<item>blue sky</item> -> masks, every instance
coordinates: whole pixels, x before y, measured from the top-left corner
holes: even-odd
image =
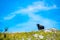
[[[60,2],[59,0],[0,0],[0,30],[4,30],[5,27],[8,27],[8,32],[24,32],[33,31],[37,31],[38,30],[36,24],[38,23],[45,26],[45,29],[55,28],[59,30],[60,30],[60,4],[59,6]]]

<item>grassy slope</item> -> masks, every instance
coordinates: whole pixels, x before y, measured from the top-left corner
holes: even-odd
[[[22,32],[22,33],[6,33],[7,36],[6,37],[5,39],[3,33],[2,34],[0,33],[0,40],[23,40],[24,39],[25,40],[31,39],[31,40],[49,40],[50,39],[50,40],[60,40],[60,31],[58,29],[55,34],[55,31],[52,30],[51,32],[45,32],[44,30],[41,30],[41,31],[36,31],[36,32]],[[39,35],[42,35],[43,36],[43,39],[39,38]],[[35,34],[36,34],[36,35]],[[34,36],[35,35],[35,36]],[[35,37],[36,36],[36,37]]]

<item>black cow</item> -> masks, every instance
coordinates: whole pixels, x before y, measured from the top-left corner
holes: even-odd
[[[37,24],[38,30],[40,30],[44,29],[44,26]]]

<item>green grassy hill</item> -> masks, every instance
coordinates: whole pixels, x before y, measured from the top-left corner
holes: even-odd
[[[17,33],[19,32],[15,33],[6,33],[6,38],[4,38],[4,33],[0,33],[0,40],[60,40],[60,30],[51,29],[49,30],[42,30],[29,32],[25,32]]]

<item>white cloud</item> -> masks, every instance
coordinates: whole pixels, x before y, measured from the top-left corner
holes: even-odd
[[[42,17],[42,16],[34,14],[39,11],[43,11],[44,10],[45,11],[57,8],[55,4],[51,6],[46,5],[43,1],[38,1],[40,2],[33,2],[33,4],[28,6],[26,7],[28,8],[23,8],[19,10],[12,13],[11,12],[12,15],[5,17],[4,20],[9,20],[13,19],[16,15],[17,14],[24,14],[22,15],[27,14],[29,17],[30,18],[28,22],[20,24],[15,25],[15,27],[23,27],[20,29],[22,32],[22,29],[28,31],[28,30],[31,31],[32,30],[36,30],[37,27],[36,26],[37,23],[44,25],[46,28],[49,28],[53,27],[54,24],[56,24],[56,22],[52,20],[45,18]]]
[[[17,15],[9,15],[6,17],[4,17],[4,20],[9,20],[16,16]]]
[[[39,11],[43,11],[44,10],[45,11],[53,9],[56,9],[57,8],[55,4],[50,6],[49,6],[43,1],[39,1],[37,2],[33,2],[32,5],[28,5],[27,8],[23,8],[16,11],[10,14],[13,14],[5,17],[4,16],[4,20],[8,20],[13,19],[16,15],[17,14],[25,14],[34,13]]]

